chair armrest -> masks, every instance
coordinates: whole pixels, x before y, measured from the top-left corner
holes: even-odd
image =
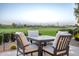
[[[30,45],[28,45],[23,46],[26,47]]]

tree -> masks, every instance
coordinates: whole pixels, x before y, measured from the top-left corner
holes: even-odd
[[[16,24],[14,23],[11,24],[13,25],[11,26],[16,27]]]
[[[25,27],[28,25],[24,24],[24,28]]]
[[[0,24],[1,27],[3,25],[1,24]]]
[[[74,12],[77,20],[77,24],[79,27],[79,3],[74,4],[77,6],[74,8]]]

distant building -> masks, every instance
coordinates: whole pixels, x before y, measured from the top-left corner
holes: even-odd
[[[77,3],[75,4],[76,8],[75,6],[75,12],[74,10],[76,18],[77,22],[77,24],[75,25],[79,26],[79,3]]]

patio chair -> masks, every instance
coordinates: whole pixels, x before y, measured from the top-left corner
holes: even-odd
[[[61,34],[58,34],[53,44],[54,45],[49,45],[44,47],[43,50],[43,51],[48,53],[49,54],[54,56],[58,56],[67,55],[68,57],[69,53],[69,45],[71,38],[71,34],[65,33]]]
[[[37,30],[28,30],[28,36],[31,37],[38,37],[39,35],[39,31]],[[31,43],[35,43],[37,42],[32,42],[31,40]],[[29,40],[29,39],[28,38],[28,40]]]
[[[28,30],[28,36],[32,37],[36,37],[39,36],[39,31],[37,30]]]
[[[19,32],[15,34],[17,41],[17,57],[19,55],[18,52],[24,55],[25,56],[27,54],[31,53],[31,56],[33,52],[37,52],[38,51],[38,47],[34,44],[31,44],[27,39],[23,32]]]
[[[58,31],[56,35],[56,40],[54,41],[48,42],[47,46],[48,45],[53,45],[51,44],[56,43],[57,39],[58,41],[58,36],[61,34],[68,34],[68,31]],[[55,46],[56,46],[57,45],[55,45]]]

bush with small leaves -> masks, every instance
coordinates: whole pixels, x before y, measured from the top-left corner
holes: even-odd
[[[0,32],[0,46],[2,43],[2,34]]]
[[[15,44],[14,46],[13,44],[10,48],[11,50],[15,50],[16,48]]]

